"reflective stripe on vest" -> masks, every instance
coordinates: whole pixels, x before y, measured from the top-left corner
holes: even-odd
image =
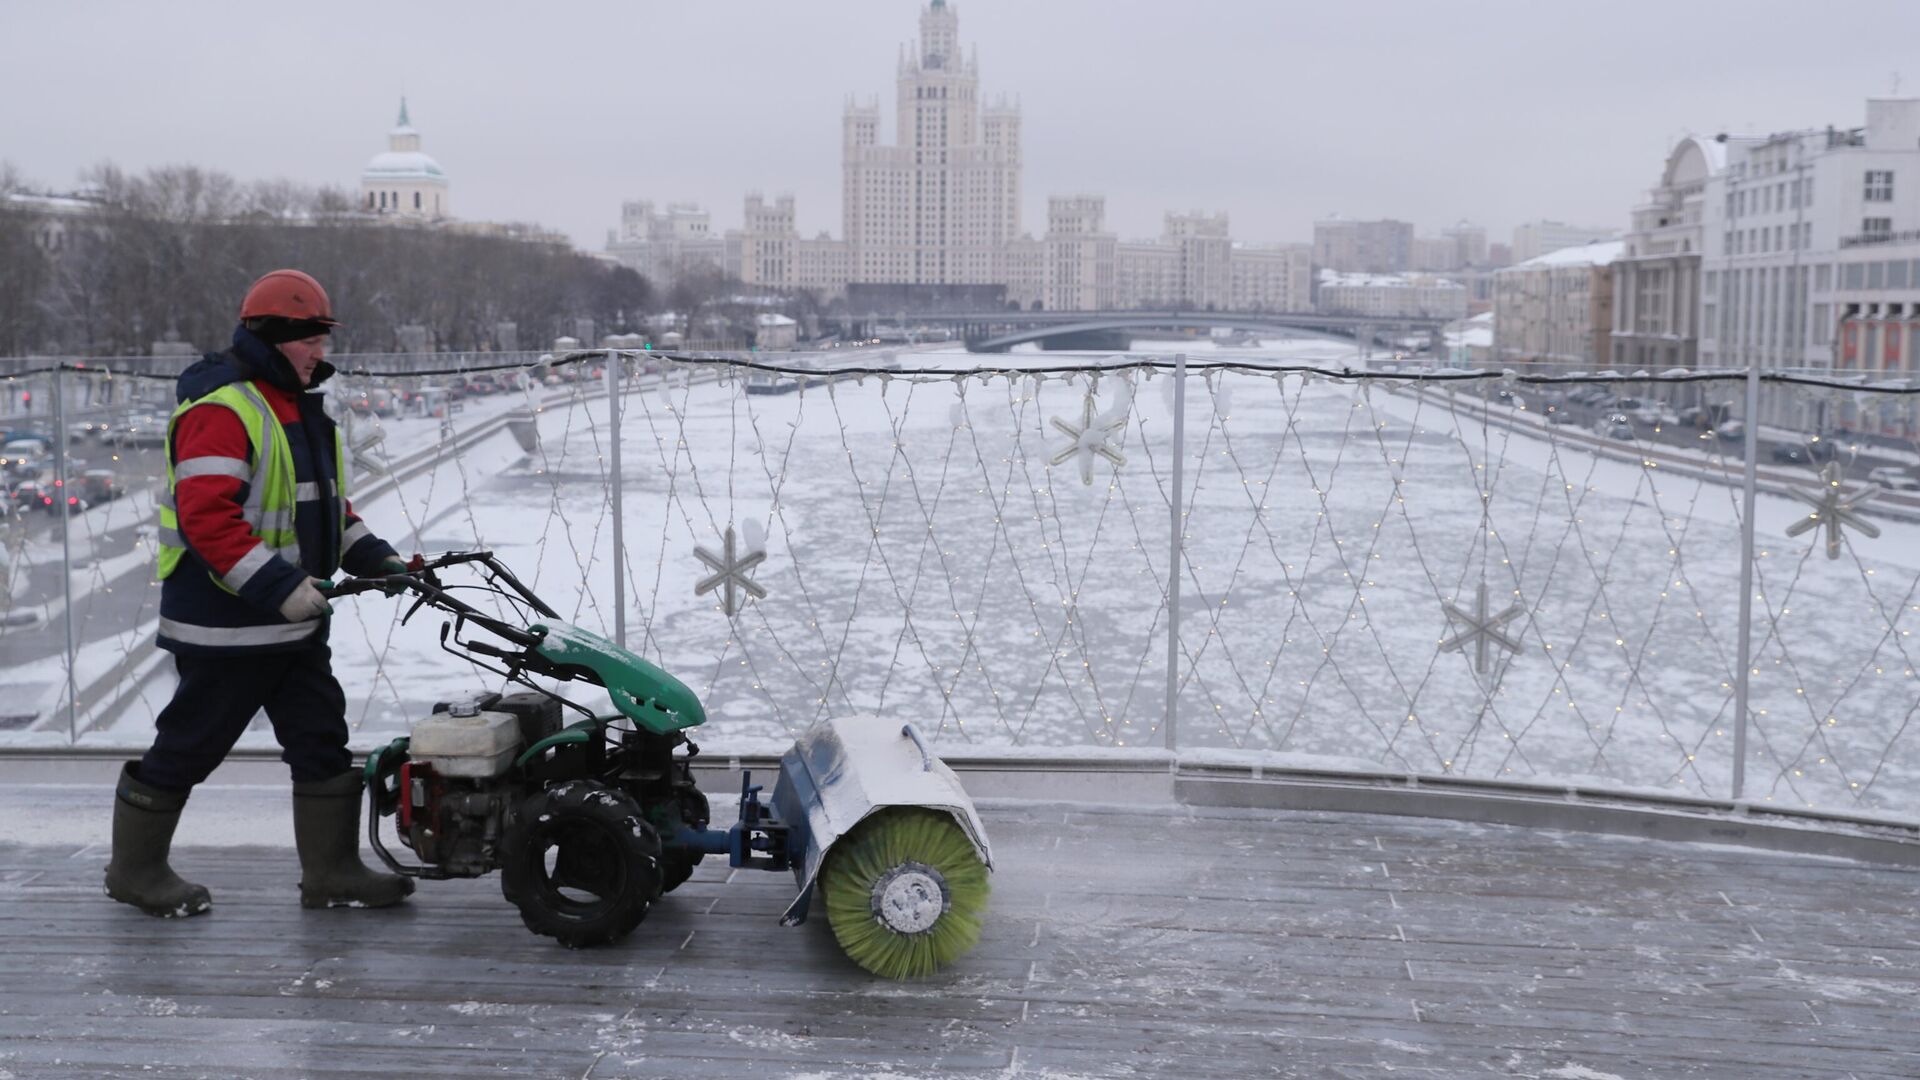
[[[161,636],[189,645],[212,647],[259,646],[297,643],[313,635],[320,625],[318,619],[303,622],[240,627],[209,627],[186,623],[162,617],[158,627]]]
[[[228,588],[237,593],[260,570],[269,564],[274,557],[271,549],[264,543],[259,543],[243,555],[221,579]]]
[[[179,464],[176,470],[176,481],[202,476],[225,476],[244,481],[251,479],[252,469],[245,459],[210,456],[193,458]]]
[[[322,498],[320,482],[296,482],[290,443],[268,402],[250,382],[229,383],[202,397],[180,404],[170,417],[165,453],[167,484],[157,500],[159,557],[156,577],[165,579],[178,568],[187,550],[179,529],[175,488],[180,481],[198,476],[228,476],[246,483],[246,494],[241,504],[242,516],[261,542],[225,575],[209,575],[222,590],[236,593],[271,557],[282,557],[298,567],[301,555],[295,524],[297,503]],[[174,465],[172,439],[179,420],[189,409],[202,405],[217,405],[230,409],[241,420],[249,439],[251,461],[219,456],[196,457]],[[336,473],[343,476],[346,465],[344,450],[336,431],[333,438]],[[340,552],[345,552],[344,527]],[[344,509],[337,521],[344,526]],[[217,628],[198,628],[212,634]]]

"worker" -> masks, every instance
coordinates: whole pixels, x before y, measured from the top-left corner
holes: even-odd
[[[330,669],[329,602],[317,586],[342,569],[361,577],[405,572],[407,565],[354,514],[345,496],[347,470],[339,436],[317,390],[335,371],[323,358],[334,317],[328,296],[316,280],[297,270],[277,270],[258,279],[245,295],[231,349],[204,357],[180,375],[166,441],[166,486],[159,502],[160,647],[173,652],[179,686],[157,719],[154,742],[139,761],[125,764],[117,787],[106,889],[109,897],[161,917],[192,916],[212,907],[208,889],[180,878],[169,866],[169,846],[188,796],[224,759],[257,712],[264,709],[292,774],[294,837],[301,867],[300,896],[304,908],[397,904],[414,890],[410,878],[371,871],[360,859],[359,829],[363,781],[349,754],[344,692]]]

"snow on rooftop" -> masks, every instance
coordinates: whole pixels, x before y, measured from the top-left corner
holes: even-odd
[[[1526,269],[1548,269],[1557,267],[1588,266],[1607,266],[1623,254],[1625,243],[1621,240],[1595,241],[1556,250],[1496,272],[1505,273]]]
[[[21,207],[53,212],[73,212],[98,210],[102,205],[99,201],[75,195],[46,195],[21,192],[5,193],[6,201]]]
[[[1329,269],[1320,269],[1318,279],[1322,287],[1431,288],[1450,289],[1464,289],[1458,282],[1424,273],[1392,273],[1346,272]]]
[[[363,171],[363,178],[374,179],[423,178],[444,179],[444,173],[433,158],[421,151],[390,151],[374,154]]]

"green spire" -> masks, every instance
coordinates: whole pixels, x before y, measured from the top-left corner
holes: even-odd
[[[403,95],[401,99],[400,108],[397,126],[402,127],[410,127],[410,121],[405,97]]]

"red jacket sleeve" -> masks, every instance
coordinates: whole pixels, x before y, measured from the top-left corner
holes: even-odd
[[[299,568],[273,554],[244,519],[241,500],[251,472],[250,445],[243,423],[230,409],[216,405],[204,405],[188,410],[175,424],[172,443],[176,482],[174,492],[178,530],[186,546],[229,586],[255,605],[274,611],[306,576]]]

